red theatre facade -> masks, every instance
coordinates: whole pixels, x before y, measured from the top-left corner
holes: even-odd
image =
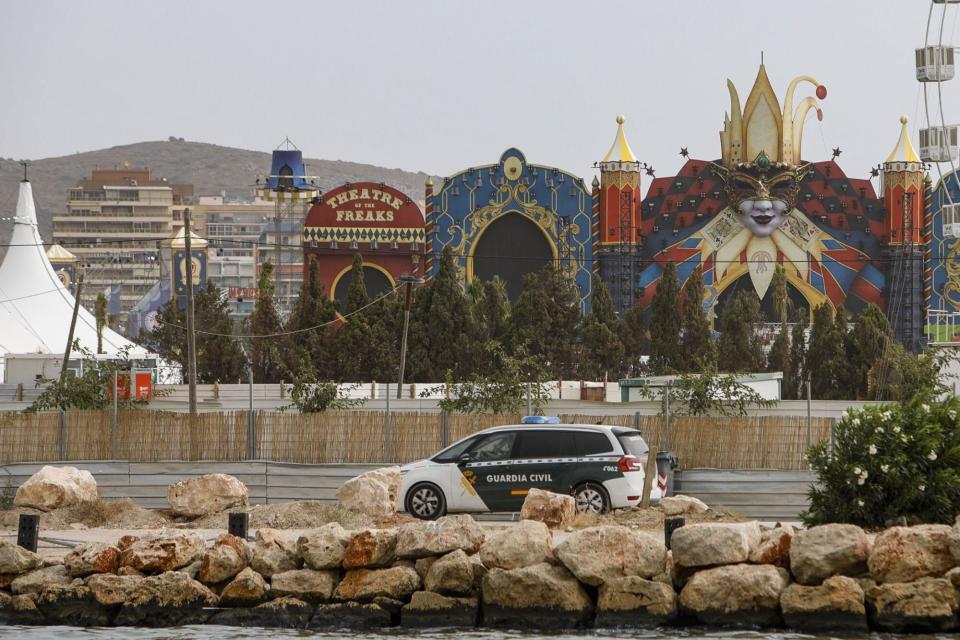
[[[339,302],[343,310],[350,282],[350,270],[355,255],[361,255],[364,267],[364,279],[369,297],[373,297],[395,287],[398,277],[406,275],[423,275],[425,242],[424,217],[418,205],[402,192],[382,183],[362,182],[344,184],[322,195],[310,209],[305,219],[303,234],[304,264],[304,280],[308,281],[311,261],[316,260],[320,280],[330,298]]]

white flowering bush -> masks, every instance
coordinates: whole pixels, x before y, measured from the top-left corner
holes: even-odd
[[[909,402],[868,408],[848,413],[836,424],[833,443],[823,442],[811,448],[807,455],[811,466],[818,476],[818,481],[809,491],[810,509],[801,515],[807,525],[842,522],[880,528],[892,520],[904,517],[911,523],[929,522],[952,523],[960,510],[960,402],[954,397],[940,403],[919,395]]]

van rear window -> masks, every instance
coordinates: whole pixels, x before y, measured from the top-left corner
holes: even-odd
[[[617,433],[617,437],[624,450],[625,454],[639,457],[645,455],[649,452],[649,447],[643,439],[639,432]]]

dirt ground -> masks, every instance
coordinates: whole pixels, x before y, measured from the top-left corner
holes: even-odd
[[[29,508],[0,511],[0,530],[16,530],[20,513],[40,514],[40,530],[125,529],[134,530],[170,527],[192,529],[227,530],[229,516],[226,512],[193,519],[175,518],[168,511],[146,509],[135,504],[132,500],[126,498],[104,500],[67,507],[46,513]],[[250,515],[249,527],[251,531],[264,527],[283,529],[314,529],[330,522],[339,522],[345,529],[357,529],[369,527],[392,527],[416,520],[407,514],[398,514],[388,517],[374,518],[347,510],[335,504],[313,501],[301,501],[266,505],[255,505],[231,511],[247,511]],[[620,509],[604,515],[579,514],[572,525],[576,529],[603,524],[618,524],[638,529],[663,530],[664,514],[658,507]],[[736,522],[747,520],[738,513],[721,508],[700,514],[688,514],[684,516],[687,524],[699,522]]]
[[[141,529],[163,527],[169,525],[169,519],[163,516],[161,512],[146,509],[137,505],[130,498],[122,498],[84,503],[47,512],[29,508],[12,509],[0,511],[0,529],[17,529],[19,514],[23,513],[40,515],[40,530],[59,530],[92,528]]]
[[[573,528],[577,529],[604,524],[617,524],[639,529],[660,530],[664,529],[664,512],[658,507],[631,507],[633,508],[618,509],[606,514],[599,515],[593,514],[578,514],[573,523]],[[723,508],[717,508],[703,513],[684,514],[685,525],[704,522],[740,522],[748,520],[740,514]]]
[[[146,509],[135,504],[131,499],[105,499],[46,512],[28,508],[0,510],[0,530],[17,530],[20,513],[41,515],[40,530],[125,529],[154,529],[168,527],[196,529],[228,529],[228,516],[226,512],[190,519],[173,516],[169,511]],[[347,529],[358,529],[368,527],[391,527],[415,520],[406,514],[375,518],[349,511],[335,504],[312,501],[300,501],[266,505],[255,505],[230,511],[247,511],[250,515],[249,529],[253,530],[264,527],[283,529],[313,529],[331,522],[338,522]]]

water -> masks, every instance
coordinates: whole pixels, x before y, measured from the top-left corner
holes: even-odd
[[[533,638],[548,637],[552,640],[585,640],[591,638],[627,638],[639,640],[705,639],[740,640],[823,640],[836,637],[842,640],[948,640],[957,640],[954,634],[929,635],[865,634],[839,636],[809,635],[778,630],[762,631],[723,631],[692,628],[688,629],[661,628],[618,631],[608,630],[596,630],[551,634],[477,629],[471,630],[412,630],[396,629],[379,632],[362,632],[344,631],[338,632],[226,627],[209,625],[157,629],[133,628],[24,627],[0,626],[0,639],[21,640],[251,640],[316,639],[385,640],[397,639],[422,640],[529,640]]]

